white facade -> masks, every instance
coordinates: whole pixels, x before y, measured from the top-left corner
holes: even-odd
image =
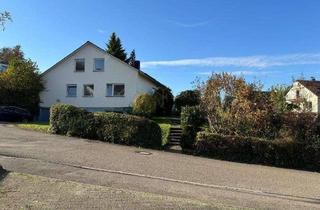
[[[319,111],[319,97],[313,92],[298,81],[295,81],[292,86],[292,87],[288,92],[286,95],[286,101],[289,103],[293,103],[300,102],[300,108],[303,109],[316,113],[320,112]]]
[[[5,71],[8,67],[8,65],[0,63],[0,73]]]
[[[42,74],[43,81],[46,89],[40,94],[41,99],[40,108],[49,108],[56,103],[64,103],[73,105],[79,107],[86,108],[93,111],[116,110],[131,107],[134,100],[140,93],[153,93],[154,90],[163,85],[141,71],[112,56],[105,51],[90,42],[87,42],[75,51],[59,62]],[[124,96],[107,96],[107,84],[124,84]],[[104,59],[104,71],[94,71],[94,67],[95,59]],[[84,59],[85,64],[85,68],[83,72],[76,72],[76,59]],[[94,85],[93,96],[84,96],[84,85],[88,84]],[[70,97],[67,93],[67,85],[76,85],[76,96]]]

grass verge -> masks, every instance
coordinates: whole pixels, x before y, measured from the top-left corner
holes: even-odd
[[[170,131],[171,124],[170,126],[170,124],[160,123],[161,124],[157,124],[159,125],[161,129],[162,139],[162,146],[164,146],[168,144],[168,139]]]
[[[34,122],[30,123],[17,123],[16,126],[20,128],[33,130],[43,132],[47,132],[49,128],[49,123],[47,122]]]
[[[160,127],[162,131],[162,146],[166,146],[164,145],[168,144],[168,138],[170,133],[170,129],[173,124],[174,126],[174,122],[180,121],[180,119],[175,117],[153,117],[152,120],[156,122]]]

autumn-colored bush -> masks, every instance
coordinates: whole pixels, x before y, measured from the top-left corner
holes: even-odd
[[[137,115],[148,117],[150,117],[155,113],[156,109],[156,102],[153,96],[148,94],[140,94],[135,100],[133,104],[133,113]]]
[[[273,129],[275,128],[271,125],[269,120],[276,118],[271,111],[270,113],[271,107],[269,101],[269,93],[262,90],[261,86],[258,84],[247,84],[243,78],[227,73],[222,73],[220,74],[214,74],[203,84],[199,86],[202,94],[201,101],[201,106],[206,114],[211,132],[215,133],[219,133],[227,135],[237,135],[273,138],[274,133]]]

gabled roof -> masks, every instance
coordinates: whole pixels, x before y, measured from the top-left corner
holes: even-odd
[[[59,61],[51,67],[42,73],[41,75],[44,75],[51,71],[53,69],[58,65],[61,63],[62,63],[74,55],[78,52],[83,48],[90,45],[97,49],[103,53],[107,54],[115,59],[119,62],[124,63],[122,64],[126,65],[133,70],[138,71],[138,74],[150,81],[156,84],[157,86],[166,88],[166,86],[161,83],[146,73],[132,66],[116,57],[110,54],[105,50],[101,48],[93,43],[89,41],[88,41],[75,50]]]
[[[308,89],[317,96],[320,96],[320,81],[314,80],[296,80],[296,82],[298,82]]]

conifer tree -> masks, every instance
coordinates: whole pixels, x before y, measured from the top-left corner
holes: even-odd
[[[109,40],[107,44],[107,48],[106,51],[110,54],[118,58],[123,61],[126,61],[127,55],[124,48],[122,46],[120,38],[118,37],[117,36],[115,32],[114,31],[111,35]]]
[[[129,57],[126,61],[129,65],[134,66],[136,60],[136,56],[134,48],[131,52]]]

